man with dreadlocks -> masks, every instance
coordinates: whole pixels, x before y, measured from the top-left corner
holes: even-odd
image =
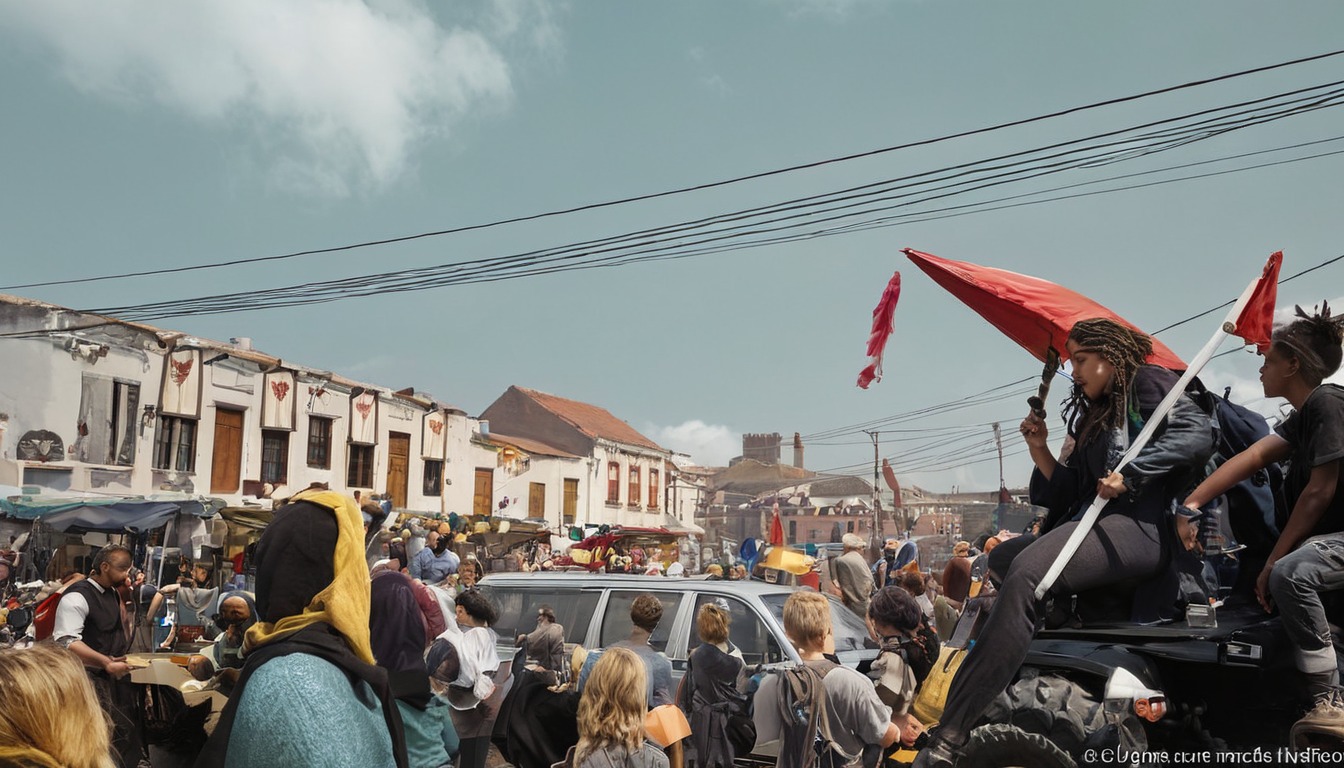
[[[1211,420],[1188,395],[1181,397],[1154,437],[1120,473],[1111,470],[1178,378],[1171,370],[1144,364],[1153,347],[1148,336],[1108,319],[1088,319],[1074,324],[1066,344],[1073,369],[1073,388],[1063,410],[1071,450],[1058,460],[1047,445],[1047,426],[1042,418],[1032,413],[1019,426],[1035,465],[1031,485],[1031,501],[1052,511],[1040,538],[1019,537],[996,548],[996,556],[1011,545],[1017,550],[1008,567],[992,612],[952,683],[940,727],[915,762],[916,768],[945,768],[956,765],[971,730],[987,707],[1012,681],[1026,655],[1046,602],[1035,600],[1034,591],[1077,524],[1074,520],[1099,496],[1110,501],[1050,591],[1046,599],[1119,585],[1133,592],[1135,619],[1151,621],[1174,613],[1178,582],[1171,549],[1180,549],[1174,527],[1188,528],[1188,521],[1172,521],[1175,502],[1199,480],[1214,446]]]
[[[1295,411],[1271,433],[1225,463],[1185,499],[1185,507],[1195,509],[1272,462],[1291,460],[1285,490],[1291,514],[1256,583],[1256,597],[1267,612],[1276,604],[1295,651],[1295,660],[1316,703],[1314,708],[1292,728],[1293,743],[1304,747],[1313,732],[1344,738],[1344,699],[1335,651],[1320,593],[1344,590],[1344,494],[1340,487],[1344,454],[1344,387],[1321,382],[1339,369],[1344,352],[1344,317],[1332,317],[1327,303],[1311,315],[1296,307],[1298,320],[1273,332],[1260,373],[1265,398],[1285,397]]]

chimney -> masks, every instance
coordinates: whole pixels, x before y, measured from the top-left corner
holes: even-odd
[[[793,439],[793,466],[800,469],[804,469],[804,448],[800,433],[795,432]]]
[[[488,438],[490,435],[490,424],[489,420],[478,420],[480,435],[484,438]]]

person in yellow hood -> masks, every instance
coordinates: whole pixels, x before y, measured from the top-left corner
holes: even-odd
[[[360,512],[354,500],[334,492],[314,489],[299,493],[277,512],[258,543],[256,603],[260,620],[246,632],[244,667],[235,691],[196,764],[198,768],[285,768],[348,765],[406,768],[407,761],[402,724],[390,690],[386,670],[374,665],[369,632],[370,580],[364,555]]]

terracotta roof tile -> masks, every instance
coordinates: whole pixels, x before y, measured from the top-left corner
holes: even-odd
[[[499,445],[511,445],[529,454],[573,459],[584,458],[533,439],[516,437],[495,432],[491,432],[488,438],[489,442]]]
[[[666,450],[604,409],[596,406],[517,386],[518,390],[591,438],[600,438],[647,448],[662,452]]]

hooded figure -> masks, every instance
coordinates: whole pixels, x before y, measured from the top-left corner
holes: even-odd
[[[243,591],[235,591],[225,595],[220,602],[220,612],[214,621],[221,633],[209,650],[209,657],[216,669],[234,668],[241,669],[244,664],[242,653],[247,631],[258,622],[258,610],[253,597]],[[246,606],[245,610],[240,611],[239,601]]]
[[[374,655],[379,666],[387,670],[390,684],[403,724],[410,768],[437,768],[450,760],[444,730],[453,728],[447,703],[431,694],[429,672],[424,655],[426,640],[425,622],[416,598],[415,584],[406,574],[388,570],[375,576],[371,585],[370,631]],[[454,747],[457,740],[453,730]]]
[[[233,766],[289,768],[340,764],[408,768],[401,721],[383,668],[374,666],[369,630],[370,592],[359,510],[351,499],[334,492],[311,489],[296,494],[267,527],[256,549],[256,604],[259,621],[246,632],[244,668],[236,688],[197,764],[198,768]]]

